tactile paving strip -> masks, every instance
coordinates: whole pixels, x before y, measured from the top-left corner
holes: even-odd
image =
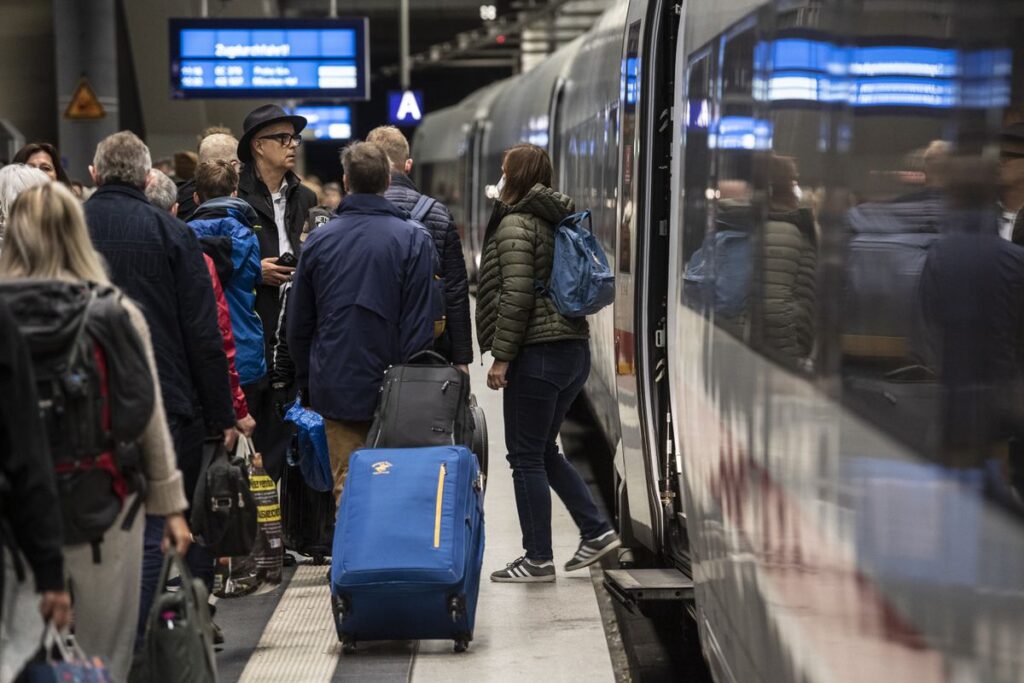
[[[338,661],[340,645],[337,639],[330,606],[330,589],[325,577],[327,568],[323,566],[299,566],[287,590],[281,599],[240,679],[240,683],[279,683],[283,681],[298,683],[323,683],[331,679]]]

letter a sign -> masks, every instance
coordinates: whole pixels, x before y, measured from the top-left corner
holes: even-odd
[[[423,119],[423,96],[422,91],[406,90],[408,91],[392,91],[388,92],[389,104],[389,120],[393,125],[404,126],[415,126]]]

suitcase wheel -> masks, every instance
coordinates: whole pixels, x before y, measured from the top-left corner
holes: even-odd
[[[333,595],[331,597],[331,606],[338,639],[343,645],[343,652],[349,652],[347,643],[351,642],[351,650],[354,651],[355,647],[353,638],[342,633],[342,617],[346,611],[343,599]]]
[[[453,647],[455,653],[462,653],[467,651],[471,638],[470,636],[466,635],[462,635],[454,639],[454,649]]]
[[[465,599],[460,595],[450,596],[448,604],[450,616],[453,622],[457,621],[465,615],[466,611]]]

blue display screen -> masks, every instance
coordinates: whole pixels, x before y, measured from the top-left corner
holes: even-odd
[[[624,68],[625,76],[625,89],[624,98],[627,105],[634,105],[637,103],[639,94],[638,69],[638,57],[630,57],[625,60]]]
[[[725,116],[714,124],[709,134],[708,147],[726,150],[767,150],[772,148],[772,139],[773,127],[770,121],[743,116]]]
[[[171,19],[170,24],[171,74],[172,95],[177,98],[232,97],[331,97],[355,99],[368,99],[368,79],[367,24],[365,19],[283,20]]]
[[[787,101],[800,102],[845,103],[855,107],[983,108],[1006,105],[1009,101],[1010,52],[1003,50],[965,51],[947,47],[900,45],[843,46],[826,41],[802,38],[784,38],[758,44],[754,54],[760,75],[755,80],[755,92],[759,98],[773,102]]]
[[[303,135],[310,135],[317,140],[347,140],[352,138],[352,112],[350,106],[297,106],[292,113],[305,117],[308,123]]]

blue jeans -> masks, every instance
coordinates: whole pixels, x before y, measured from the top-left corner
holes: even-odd
[[[526,557],[535,563],[553,560],[551,532],[551,488],[565,505],[585,540],[593,539],[611,529],[609,522],[603,518],[582,478],[574,467],[558,449],[556,440],[568,409],[583,387],[590,370],[590,350],[586,340],[567,340],[523,346],[509,367],[504,395],[505,436]]]

